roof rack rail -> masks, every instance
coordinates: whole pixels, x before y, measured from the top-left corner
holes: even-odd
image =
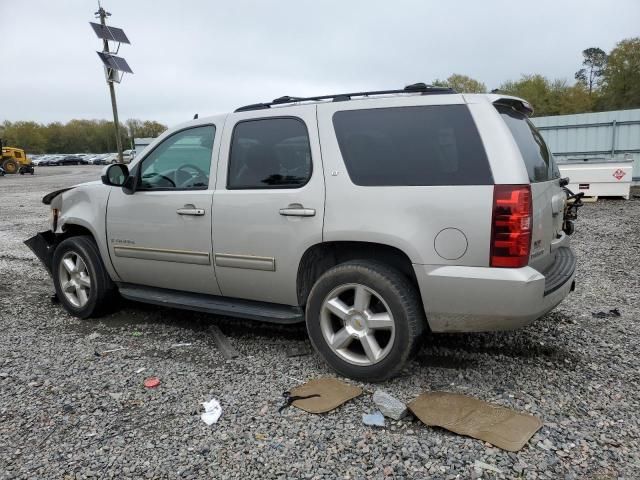
[[[437,94],[454,94],[458,92],[448,87],[441,87],[429,85],[422,82],[408,85],[402,89],[390,90],[367,91],[363,92],[346,93],[308,97],[299,97],[283,96],[275,99],[270,102],[246,105],[236,109],[235,112],[239,112],[265,109],[269,108],[273,105],[278,105],[301,102],[308,102],[326,100],[332,100],[333,102],[346,101],[350,100],[354,97],[365,97],[379,95],[406,93]]]

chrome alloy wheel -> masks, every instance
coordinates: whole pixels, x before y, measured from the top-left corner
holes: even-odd
[[[91,286],[91,281],[87,267],[83,259],[76,252],[70,251],[64,254],[60,262],[59,269],[59,279],[61,289],[65,297],[74,307],[81,308],[88,303]]]
[[[376,364],[387,356],[393,347],[395,335],[395,324],[393,316],[389,307],[379,294],[369,287],[359,284],[344,284],[331,291],[325,299],[320,312],[320,324],[322,333],[327,344],[334,353],[342,359],[352,364],[360,366],[368,366]]]

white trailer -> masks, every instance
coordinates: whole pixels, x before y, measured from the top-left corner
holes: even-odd
[[[558,165],[562,178],[569,177],[570,181],[568,188],[575,193],[583,192],[586,197],[593,197],[597,200],[599,196],[621,197],[629,199],[631,185],[633,174],[633,163],[632,159],[616,161],[600,159],[579,159],[575,161],[568,160]]]

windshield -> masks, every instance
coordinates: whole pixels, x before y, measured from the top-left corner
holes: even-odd
[[[531,182],[542,182],[560,178],[560,173],[554,159],[543,138],[539,132],[526,116],[509,106],[497,105],[496,107],[510,130],[518,146],[526,166],[529,178]]]

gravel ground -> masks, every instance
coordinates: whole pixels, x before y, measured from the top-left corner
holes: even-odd
[[[388,422],[384,430],[363,426],[361,416],[375,408],[368,392],[330,414],[314,416],[292,408],[279,415],[282,392],[308,379],[332,374],[316,354],[287,358],[288,348],[310,348],[303,327],[267,325],[125,302],[118,313],[93,321],[76,320],[48,300],[53,287],[44,269],[21,242],[35,231],[45,229],[48,211],[39,199],[51,190],[99,177],[99,167],[42,167],[35,176],[0,177],[0,328],[0,478],[385,478],[637,478],[640,465],[639,347],[640,325],[640,200],[601,200],[582,209],[573,244],[579,258],[577,290],[553,312],[525,329],[511,333],[431,336],[404,374],[380,387],[407,402],[425,390],[443,390],[462,393],[540,416],[545,425],[518,454],[502,451],[480,441],[425,426],[411,418]],[[219,398],[224,412],[218,424],[208,427],[200,419],[202,401]],[[217,324],[241,356],[227,361],[216,347],[209,327]],[[594,318],[591,312],[618,307],[622,315],[617,318]],[[141,382],[153,374],[163,382],[157,389],[146,390]],[[475,460],[494,466],[499,472],[474,468]],[[361,384],[369,393],[380,386]],[[101,355],[95,354],[122,347],[126,349]],[[193,344],[172,349],[178,343]]]

